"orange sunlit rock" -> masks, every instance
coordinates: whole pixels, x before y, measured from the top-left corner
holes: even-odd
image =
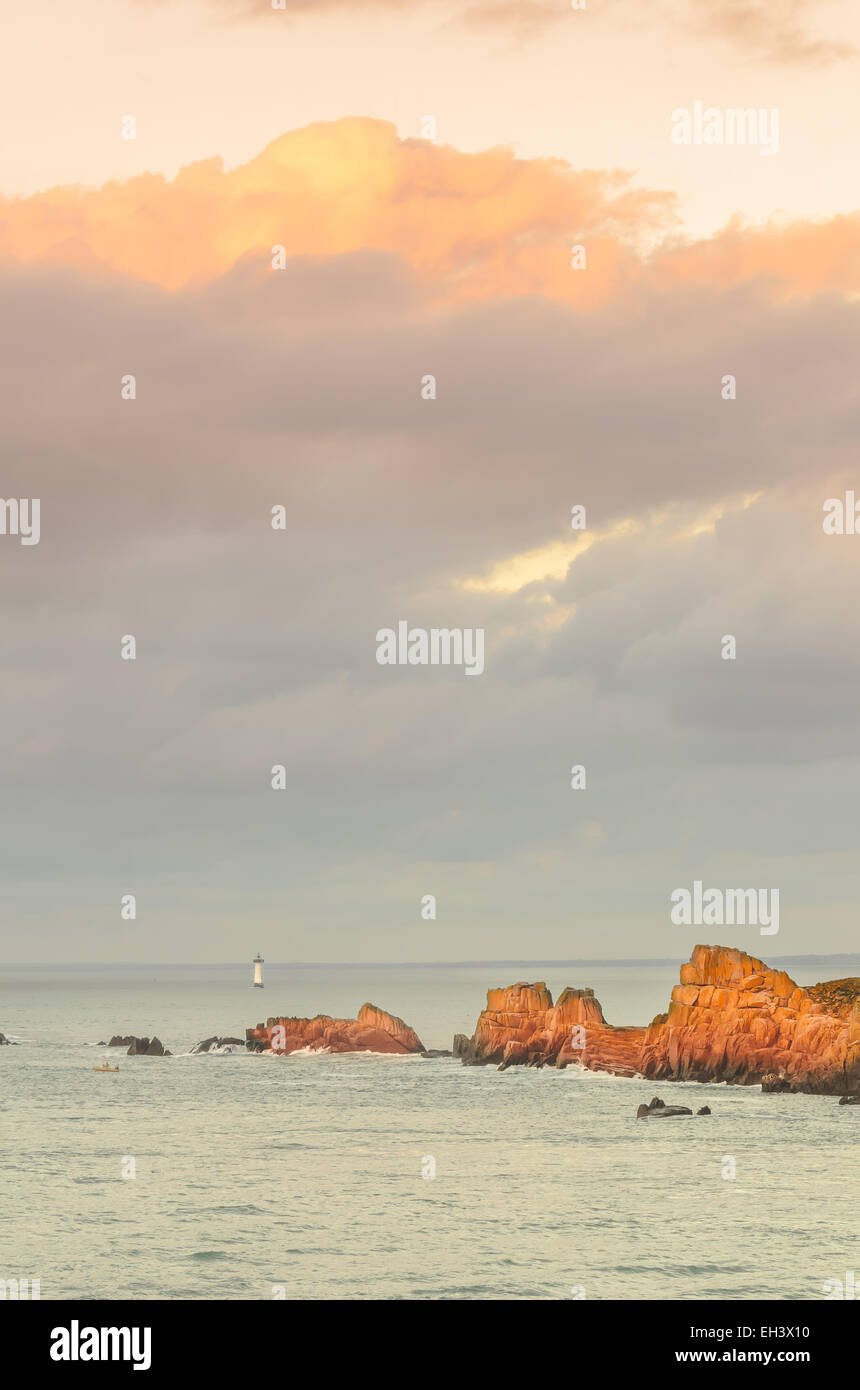
[[[335,1053],[363,1051],[394,1054],[422,1053],[425,1049],[416,1033],[401,1019],[367,1002],[360,1009],[356,1019],[336,1019],[322,1014],[312,1018],[270,1017],[265,1024],[246,1030],[246,1046],[251,1050],[289,1054],[300,1050],[323,1051]]]
[[[578,1062],[588,1069],[665,1080],[723,1081],[754,1085],[769,1077],[787,1083],[781,1088],[828,1093],[850,1093],[860,1088],[860,979],[829,982],[802,989],[787,975],[735,948],[697,946],[681,971],[681,983],[673,989],[668,1011],[646,1027],[615,1027],[607,1023],[591,990],[565,990],[555,1007],[544,984],[524,984],[488,991],[488,1007],[480,1015],[473,1039],[455,1038],[455,1053],[469,1064],[487,1063],[567,1066]]]

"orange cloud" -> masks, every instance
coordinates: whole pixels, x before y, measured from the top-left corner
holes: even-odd
[[[244,257],[258,257],[261,273],[270,273],[272,246],[284,246],[288,257],[326,257],[367,249],[399,255],[413,271],[421,294],[446,302],[534,294],[587,308],[639,285],[659,288],[685,282],[722,286],[767,276],[776,295],[808,295],[823,289],[860,293],[860,215],[844,215],[823,223],[798,223],[749,229],[736,222],[705,242],[679,242],[673,194],[633,188],[628,174],[602,171],[574,171],[561,159],[520,160],[505,148],[470,155],[422,140],[400,140],[391,124],[364,118],[348,118],[284,134],[246,164],[227,172],[217,157],[185,166],[172,181],[153,173],[90,190],[67,186],[24,198],[0,200],[0,260],[72,265],[89,271],[120,273],[173,290],[218,279]],[[587,270],[571,269],[571,245],[586,247]]]
[[[152,173],[90,191],[72,187],[0,202],[0,257],[101,266],[173,289],[219,276],[245,255],[257,254],[268,268],[272,245],[284,245],[288,256],[328,256],[365,248],[400,254],[437,295],[457,297],[533,292],[569,297],[572,293],[569,244],[587,240],[596,274],[578,277],[578,286],[588,299],[632,252],[638,239],[672,222],[672,195],[633,190],[625,174],[573,171],[561,160],[520,160],[504,148],[471,155],[421,140],[399,140],[393,125],[372,119],[348,118],[284,134],[246,164],[227,172],[217,157],[187,166],[171,181]]]

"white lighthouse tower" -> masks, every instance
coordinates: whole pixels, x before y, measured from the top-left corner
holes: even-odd
[[[262,971],[262,965],[264,962],[262,955],[258,952],[253,961],[254,972],[253,987],[263,988]]]

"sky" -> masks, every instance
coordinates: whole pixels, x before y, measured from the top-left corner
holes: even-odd
[[[0,950],[8,962],[305,960],[338,962],[687,957],[697,940],[739,946],[763,957],[857,950],[858,536],[825,531],[826,502],[860,486],[858,471],[860,236],[857,184],[860,10],[837,0],[658,0],[644,7],[517,0],[258,3],[254,0],[83,0],[74,9],[37,3],[6,13],[0,68],[0,296],[3,414],[2,499],[40,498],[39,544],[0,534],[3,656]],[[699,880],[706,887],[779,889],[779,930],[671,922],[670,894]],[[376,633],[398,625],[484,630],[485,668],[379,665]],[[677,113],[763,110],[777,141],[676,143]]]

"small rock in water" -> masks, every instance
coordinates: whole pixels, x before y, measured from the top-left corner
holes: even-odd
[[[697,1111],[697,1115],[710,1115],[712,1112],[708,1106],[703,1106]]]
[[[860,1094],[854,1094],[852,1095],[845,1095],[840,1097],[839,1104],[842,1105],[860,1105]]]
[[[692,1115],[692,1109],[685,1107],[667,1106],[661,1098],[654,1097],[649,1105],[641,1104],[638,1108],[636,1118],[655,1118],[672,1117],[682,1115]]]

